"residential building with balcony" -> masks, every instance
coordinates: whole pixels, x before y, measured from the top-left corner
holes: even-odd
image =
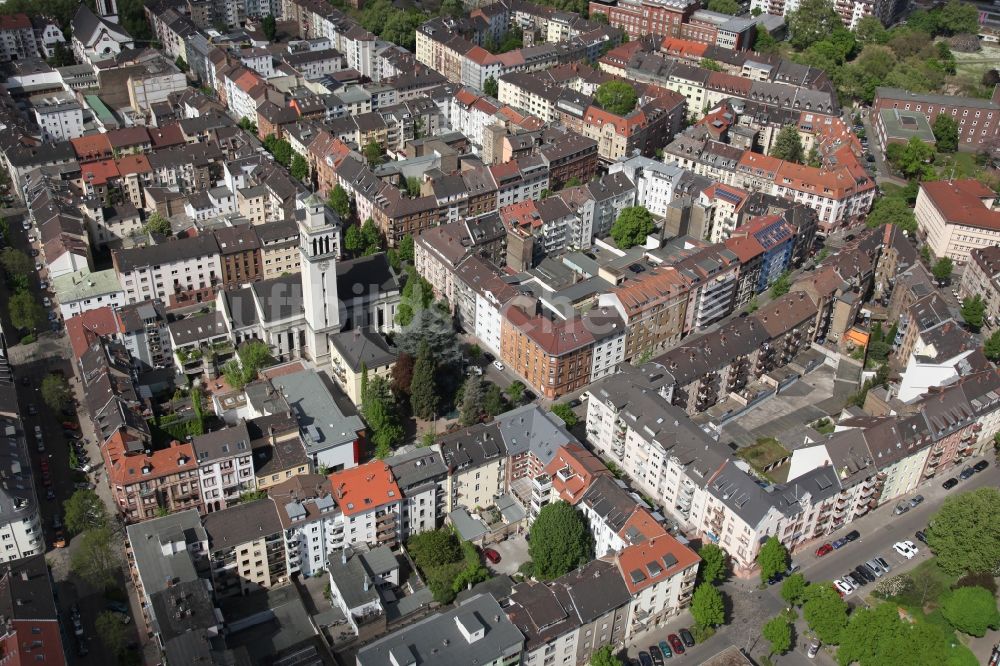
[[[506,454],[504,488],[510,489],[526,507],[530,502],[532,480],[542,474],[561,446],[577,441],[566,429],[560,418],[534,404],[530,404],[507,411],[495,417],[494,422],[499,429]]]
[[[343,516],[344,545],[363,544],[394,547],[406,536],[402,534],[402,510],[403,498],[390,467],[384,461],[374,461],[355,467],[335,472],[329,476],[333,497]]]
[[[530,314],[518,307],[508,307],[501,329],[501,360],[526,381],[528,385],[550,400],[583,388],[589,383],[593,358],[594,337],[582,324],[582,320],[576,317],[564,320],[557,317],[550,318],[542,314]]]
[[[275,505],[283,532],[288,575],[300,573],[304,576],[315,576],[324,569],[328,560],[344,547],[344,526],[343,515],[334,500],[329,478],[318,474],[302,474],[269,487],[268,494]]]
[[[137,522],[155,517],[164,511],[172,513],[190,509],[204,510],[201,494],[198,467],[191,444],[174,442],[165,449],[151,450],[146,443],[130,434],[125,428],[115,431],[102,445],[102,453],[113,498],[119,511],[127,522]]]
[[[212,589],[217,598],[241,595],[245,596],[255,591],[274,587],[288,580],[285,550],[285,537],[275,504],[270,498],[235,505],[225,510],[206,514],[201,521],[208,539],[208,555],[211,567]]]
[[[616,646],[625,641],[626,623],[633,598],[614,564],[603,560],[595,560],[551,582],[528,581],[515,585],[504,608],[507,617],[525,637],[524,651],[521,662],[524,666],[543,666],[547,664],[589,664],[594,652],[606,645]]]
[[[444,463],[439,446],[435,444],[431,447],[419,448],[407,453],[400,453],[386,459],[402,495],[402,534],[406,537],[435,529],[439,526],[445,514],[448,479],[448,470]]]
[[[35,488],[24,423],[20,420],[16,392],[7,358],[6,341],[0,341],[3,346],[3,357],[0,361],[0,368],[5,379],[0,385],[0,428],[8,443],[0,457],[0,463],[7,472],[8,480],[0,491],[0,508],[3,518],[0,522],[0,562],[9,563],[42,554],[47,550],[41,522],[40,508],[38,502],[40,490]],[[19,566],[30,567],[29,562],[23,561]]]
[[[311,473],[312,465],[301,440],[297,421],[290,411],[271,414],[250,419],[246,422],[251,438],[256,489],[263,490],[296,476]]]
[[[682,612],[690,603],[700,559],[697,554],[664,530],[657,534],[639,540],[614,554],[613,560],[633,600],[629,610],[625,633],[626,638],[666,624]]]
[[[475,425],[445,436],[439,440],[444,463],[448,469],[446,501],[446,514],[461,508],[471,511],[492,505],[495,497],[506,491],[507,450],[497,423]]]
[[[142,367],[157,368],[173,363],[173,359],[166,313],[161,301],[149,300],[124,305],[115,311],[118,323],[119,337],[135,363]]]
[[[989,247],[972,249],[969,254],[970,259],[963,272],[959,289],[959,300],[978,296],[983,299],[985,307],[984,318],[984,331],[988,336],[1000,326],[1000,244]]]
[[[218,285],[222,274],[217,240],[211,234],[169,241],[156,245],[114,251],[112,255],[113,263],[128,302],[133,303],[152,299],[171,303],[182,302],[188,298],[201,300],[198,296],[202,292],[213,289]]]
[[[253,460],[250,437],[246,423],[241,421],[238,425],[194,437],[191,442],[198,465],[202,499],[207,512],[219,511],[240,502],[242,493],[256,490]]]
[[[169,343],[173,354],[173,363],[178,375],[192,381],[203,376],[213,379],[220,375],[226,362],[235,357],[236,351],[227,317],[222,312],[217,311],[210,313],[177,320],[168,324]]]
[[[55,666],[64,666],[67,662],[60,631],[59,614],[56,606],[52,581],[43,556],[40,554],[7,566],[0,580],[0,612],[5,620],[3,629],[0,633],[0,647],[12,664],[42,663]]]
[[[622,360],[632,361],[647,353],[656,353],[679,342],[685,331],[686,312],[689,299],[689,284],[676,268],[663,266],[634,272],[626,268],[611,276],[614,286],[608,293],[598,295],[599,305],[616,311],[625,324],[625,347]]]

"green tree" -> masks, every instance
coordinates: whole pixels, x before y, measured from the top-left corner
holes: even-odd
[[[949,0],[939,11],[937,18],[937,29],[940,34],[949,35],[964,33],[978,34],[979,30],[978,10],[975,5],[957,0]]]
[[[30,258],[23,252],[12,247],[5,247],[0,254],[0,263],[8,276],[29,275],[33,270],[33,266]]]
[[[407,234],[403,236],[399,243],[398,251],[401,260],[412,263],[414,260],[414,240],[412,235]]]
[[[268,345],[262,341],[252,339],[237,350],[237,357],[227,362],[223,369],[224,376],[231,387],[239,389],[256,379],[260,370],[276,363]]]
[[[105,504],[94,491],[87,489],[75,490],[72,496],[63,503],[65,524],[70,534],[79,534],[87,530],[105,527],[108,521],[108,514]]]
[[[564,501],[557,501],[543,506],[530,529],[529,554],[533,563],[534,576],[542,580],[552,580],[565,574],[593,558],[593,541],[587,522],[578,510]]]
[[[269,42],[274,42],[277,32],[276,20],[274,16],[269,14],[264,17],[261,24],[261,28],[264,35]]]
[[[814,142],[811,147],[806,157],[806,164],[811,167],[818,168],[822,166],[822,161],[820,153],[818,149],[818,143]]]
[[[290,167],[292,159],[293,152],[291,145],[287,140],[282,139],[278,139],[272,142],[272,147],[271,151],[275,161],[286,168]]]
[[[353,255],[359,255],[364,247],[364,240],[359,226],[351,224],[344,233],[344,247],[346,251]]]
[[[936,149],[940,152],[948,153],[957,151],[958,139],[958,127],[956,121],[949,115],[942,113],[937,115],[933,124],[933,132],[936,143]]]
[[[712,584],[725,579],[727,571],[727,557],[725,551],[715,544],[707,543],[700,548],[698,553],[701,558],[701,563],[699,573],[701,580],[706,583]]]
[[[308,163],[304,157],[298,153],[294,153],[291,162],[290,169],[290,173],[292,177],[300,181],[303,181],[307,179],[310,171]]]
[[[461,544],[451,529],[445,528],[440,528],[411,536],[406,543],[407,551],[422,570],[459,561],[462,557]]]
[[[888,224],[892,224],[910,233],[915,233],[917,228],[916,220],[912,209],[903,199],[896,197],[882,197],[876,200],[866,220],[866,226],[873,228]]]
[[[785,271],[772,283],[770,291],[771,297],[776,299],[788,293],[791,287],[791,277],[789,272]]]
[[[450,16],[454,18],[459,18],[465,14],[465,7],[461,0],[443,0],[439,9],[439,14],[443,16]]]
[[[933,516],[926,531],[928,545],[937,557],[937,565],[944,571],[953,575],[960,575],[971,572],[994,572],[1000,564],[1000,490],[994,487],[984,487],[973,491],[947,497],[939,511]]]
[[[484,87],[483,91],[486,95],[491,97],[495,99],[498,98],[498,82],[493,76],[489,76],[484,82]]]
[[[33,295],[26,291],[19,291],[9,298],[8,305],[9,314],[12,324],[19,329],[32,330],[37,328],[45,321],[46,315],[44,309],[35,299]]]
[[[385,377],[375,376],[363,382],[362,397],[362,412],[371,432],[371,440],[375,447],[375,456],[381,460],[391,454],[393,449],[401,443],[405,437],[405,432],[400,422],[395,398],[390,387],[389,382]]]
[[[978,294],[966,298],[962,301],[960,313],[963,319],[969,326],[975,330],[979,330],[982,326],[984,321],[986,305],[982,297]]]
[[[846,666],[855,662],[865,666],[892,666],[905,663],[944,664],[951,666],[974,665],[978,663],[970,651],[955,640],[954,634],[939,624],[930,622],[919,616],[906,620],[900,618],[897,605],[892,603],[882,603],[870,608],[858,608],[851,614],[850,621],[841,633],[837,659],[841,666]]]
[[[787,578],[782,582],[781,595],[784,600],[791,605],[799,605],[802,601],[806,586],[806,581],[802,573],[795,573]]]
[[[560,418],[564,422],[567,427],[572,428],[580,421],[569,405],[565,403],[557,403],[552,405],[551,412]]]
[[[520,404],[523,399],[526,388],[524,384],[518,380],[516,380],[507,387],[506,392],[510,399],[515,405]]]
[[[498,385],[490,383],[486,391],[483,403],[483,408],[486,416],[492,418],[506,411],[507,409],[507,404],[502,391]]]
[[[777,52],[779,46],[777,41],[763,25],[758,24],[756,28],[756,32],[754,44],[754,50],[764,54],[772,54]]]
[[[703,581],[695,590],[691,602],[690,612],[697,625],[702,628],[718,626],[725,623],[725,608],[723,598],[719,590],[709,583]]]
[[[351,204],[349,196],[342,186],[338,184],[330,191],[328,198],[328,205],[346,222],[350,215]]]
[[[791,624],[785,616],[780,615],[771,619],[763,626],[761,631],[762,635],[770,644],[769,655],[786,653],[791,647],[792,639],[792,628]]]
[[[439,403],[439,397],[434,377],[435,367],[429,346],[425,341],[421,346],[416,357],[411,385],[410,398],[413,414],[419,418],[427,420],[435,417]]]
[[[69,66],[75,64],[75,59],[71,50],[64,42],[57,42],[53,48],[53,56],[47,60],[47,64],[54,68]]]
[[[702,58],[699,64],[701,68],[712,71],[721,72],[723,68],[716,60],[709,58]]]
[[[436,367],[460,367],[462,356],[461,347],[455,333],[450,313],[445,305],[437,303],[414,312],[411,319],[396,336],[395,342],[400,351],[416,356],[423,345],[427,346]],[[421,291],[429,291],[429,285]]]
[[[60,375],[54,374],[49,374],[43,380],[40,389],[42,398],[46,405],[53,411],[59,411],[66,407],[70,402],[72,398],[72,392],[65,378]]]
[[[169,220],[164,217],[159,213],[154,211],[147,218],[145,228],[148,233],[154,233],[163,236],[170,236],[172,233],[172,228]]]
[[[951,277],[953,270],[953,261],[947,257],[943,257],[936,262],[932,268],[932,273],[936,280],[942,281],[947,280]]]
[[[121,655],[126,646],[126,629],[118,613],[110,611],[104,611],[99,614],[95,620],[95,630],[99,638],[106,648],[108,653],[114,655]]]
[[[477,375],[472,375],[465,381],[461,402],[459,420],[462,425],[467,426],[477,423],[480,419],[484,411],[485,388],[482,379]]]
[[[181,72],[186,74],[190,69],[187,63],[184,58],[179,54],[175,60],[175,65]]]
[[[593,653],[590,660],[590,666],[621,666],[622,663],[615,654],[611,645],[604,645]],[[598,14],[595,16],[603,16],[603,14]]]
[[[623,250],[645,242],[647,236],[655,230],[652,214],[643,206],[631,206],[623,209],[611,227],[611,235],[617,246]]]
[[[360,230],[363,243],[363,252],[366,257],[380,251],[382,247],[382,239],[379,231],[372,218],[367,218]]]
[[[707,9],[711,11],[732,15],[737,15],[742,13],[742,9],[739,3],[734,0],[709,0],[707,4]]]
[[[373,140],[367,143],[364,147],[364,156],[369,166],[374,167],[382,164],[384,157],[384,149],[380,143]]]
[[[779,132],[772,147],[770,155],[778,159],[794,162],[800,164],[804,163],[805,159],[805,153],[802,145],[801,138],[797,129],[794,125],[786,125]]]
[[[70,561],[70,567],[73,572],[94,587],[101,588],[114,584],[116,575],[122,563],[122,551],[119,539],[115,538],[109,527],[102,527],[84,532],[76,549],[72,553]]]
[[[847,606],[829,582],[825,583],[811,583],[806,587],[803,597],[803,616],[810,627],[824,643],[839,645],[841,635],[847,624]]]
[[[786,571],[789,565],[789,556],[787,548],[775,537],[771,535],[761,547],[757,556],[757,562],[761,569],[761,578],[765,581],[771,579],[777,574]]]
[[[256,123],[247,117],[243,116],[238,122],[238,126],[245,131],[252,134],[256,135],[258,131]]]
[[[415,177],[406,177],[406,190],[408,195],[412,198],[419,197],[421,192],[421,181]]]
[[[638,96],[633,86],[625,81],[613,80],[601,84],[596,91],[594,99],[598,106],[608,112],[620,116],[624,116],[632,112],[635,108],[638,100]]]
[[[997,601],[995,595],[988,590],[981,587],[960,587],[947,594],[941,602],[941,610],[943,615],[954,628],[963,633],[978,637],[985,636],[987,629],[1000,629],[1000,613],[997,608]]]
[[[789,13],[786,17],[791,44],[797,49],[803,50],[814,44],[822,41],[832,34],[836,28],[844,28],[841,20],[831,3],[826,0],[803,0],[797,9]]]
[[[985,340],[983,351],[988,359],[994,362],[1000,361],[1000,329],[996,330]]]
[[[886,151],[886,155],[892,166],[900,172],[906,179],[925,179],[933,176],[933,170],[929,165],[934,155],[934,149],[916,137],[912,137],[906,145],[890,144]]]
[[[883,44],[888,40],[887,32],[880,19],[875,16],[867,16],[859,20],[855,30],[855,34],[858,41],[864,44]]]

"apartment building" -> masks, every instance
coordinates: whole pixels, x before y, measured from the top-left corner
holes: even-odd
[[[445,465],[439,446],[435,446],[417,449],[410,452],[397,454],[386,459],[404,499],[402,505],[402,532],[405,538],[411,535],[436,529],[444,515],[446,503],[448,470]]]
[[[508,307],[501,328],[501,360],[545,397],[553,399],[585,387],[589,382],[592,368],[594,337],[582,324],[581,319],[553,320],[542,314],[530,314],[518,307]]]
[[[625,323],[626,333],[623,360],[631,361],[647,353],[655,353],[679,342],[685,331],[686,312],[689,298],[689,284],[675,267],[657,267],[627,277],[625,269],[615,282],[616,286],[608,294],[601,294],[598,301],[601,306],[614,309]]]
[[[393,367],[398,357],[398,351],[381,333],[369,327],[360,327],[331,336],[330,347],[332,376],[356,406],[362,404],[362,380],[366,372],[369,380],[375,377],[384,377],[388,382]]]
[[[329,478],[316,474],[302,474],[268,487],[268,495],[274,503],[284,534],[287,570],[289,575],[300,573],[305,576],[315,575],[325,568],[330,556],[344,547],[344,525],[343,516],[334,499]]]
[[[918,226],[918,233],[925,239],[935,258],[949,257],[958,265],[965,265],[969,260],[970,252],[975,249],[993,247],[1000,243],[1000,212],[997,208],[997,194],[977,180],[956,180],[921,183],[914,210]]]
[[[256,490],[253,462],[249,432],[245,421],[234,426],[194,437],[191,443],[198,466],[202,500],[207,512],[218,511],[240,502],[242,493]]]
[[[190,509],[203,510],[198,466],[191,444],[175,442],[165,449],[154,450],[146,449],[146,445],[123,430],[119,430],[110,436],[101,447],[112,495],[118,509],[128,522],[135,522],[156,517],[163,511],[172,513]]]
[[[445,509],[447,514],[461,507],[469,511],[490,506],[495,498],[506,489],[506,475],[507,451],[497,423],[475,425],[445,436],[438,441],[448,474]]]
[[[11,662],[17,664],[37,662],[59,666],[66,665],[66,647],[62,643],[58,610],[56,606],[52,581],[43,556],[38,555],[7,565],[0,580],[0,612],[6,621],[0,636],[0,646]]]
[[[161,244],[114,251],[112,255],[113,263],[129,304],[152,299],[173,303],[190,294],[193,298],[195,293],[213,289],[221,282],[222,268],[218,243],[213,235],[202,235],[188,238],[168,241]]]
[[[343,515],[344,545],[350,545],[358,543],[394,547],[405,536],[402,532],[402,507],[403,499],[391,468],[383,461],[373,461],[356,467],[335,472],[329,476],[333,497]]]
[[[207,554],[211,565],[212,590],[216,597],[245,596],[255,591],[274,587],[288,579],[285,552],[285,537],[275,504],[270,497],[237,505],[224,510],[206,514],[201,520],[208,540]]]
[[[895,23],[906,8],[906,4],[896,0],[839,0],[832,5],[840,17],[845,27],[854,31],[861,19],[870,16],[878,18],[884,25],[889,26]],[[799,0],[751,0],[751,10],[758,9],[761,13],[779,16],[786,16],[799,7]]]
[[[966,264],[959,288],[959,299],[963,299],[979,296],[983,299],[985,305],[984,322],[984,330],[989,334],[1000,325],[1000,246],[995,245],[989,247],[972,249],[969,254],[969,260]]]
[[[0,21],[0,61],[13,61],[39,57],[38,45],[31,20],[25,13],[9,15],[4,15]]]
[[[301,257],[298,247],[299,236],[297,226],[293,220],[280,220],[261,224],[254,226],[260,245],[260,257],[261,279],[266,280],[278,277],[284,274],[298,274],[301,269],[300,261]]]
[[[589,7],[590,16],[599,13],[606,16],[610,25],[621,28],[634,40],[650,34],[668,37],[675,37],[681,34],[682,26],[700,6],[697,2],[686,0],[670,0],[659,2],[651,0],[614,0],[607,2],[591,0]]]
[[[872,117],[876,119],[876,133],[883,137],[887,132],[882,125],[882,111],[895,109],[905,112],[915,112],[923,115],[932,127],[938,114],[950,115],[958,126],[958,150],[976,151],[996,138],[1000,129],[1000,101],[995,90],[993,98],[989,100],[958,96],[917,93],[895,88],[877,87],[872,108]]]

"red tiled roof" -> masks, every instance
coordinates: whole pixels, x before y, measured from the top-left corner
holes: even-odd
[[[0,16],[0,30],[32,29],[31,21],[27,15],[23,13]]]
[[[381,461],[373,461],[363,465],[333,473],[329,477],[335,499],[342,512],[349,516],[370,511],[386,504],[398,502],[401,498],[401,494],[390,467]]]
[[[627,547],[616,553],[615,561],[626,585],[633,596],[644,589],[668,579],[700,561],[699,556],[692,550],[683,545],[668,533]],[[640,574],[633,577],[633,572]]]
[[[984,204],[983,199],[996,199],[998,194],[977,180],[958,180],[954,181],[935,181],[922,183],[921,188],[947,223],[989,230],[1000,230],[1000,211],[989,209]]]
[[[561,356],[592,345],[594,341],[593,335],[587,330],[578,317],[566,320],[554,321],[540,315],[530,316],[518,307],[510,307],[506,312],[507,320],[549,356]]]
[[[702,57],[708,48],[707,44],[679,38],[667,37],[661,44],[661,51],[669,54],[687,56]]]
[[[561,447],[545,469],[546,473],[551,477],[553,486],[562,500],[574,505],[578,503],[594,479],[599,476],[611,474],[603,462],[592,453],[577,443],[568,443]]]
[[[80,165],[81,171],[81,177],[84,183],[95,186],[107,184],[108,180],[119,177],[120,173],[114,160],[100,160],[102,161],[91,162]]]
[[[108,131],[107,136],[113,148],[119,149],[121,148],[138,147],[150,143],[149,134],[145,127],[130,127]]]
[[[70,139],[72,145],[78,159],[82,160],[103,158],[111,155],[113,151],[112,146],[107,135],[103,133],[94,134]]]
[[[726,247],[738,257],[741,263],[746,263],[763,254],[765,250],[761,244],[752,236],[746,237],[730,237],[724,241]]]
[[[148,455],[142,454],[126,455],[126,434],[120,431],[110,437],[101,449],[110,483],[114,485],[127,486],[151,479],[159,478],[185,471],[198,470],[192,444],[173,441],[169,447],[154,451]]]
[[[74,316],[66,320],[65,325],[75,358],[80,358],[87,350],[91,343],[95,341],[96,336],[108,336],[115,335],[119,329],[117,317],[110,306],[106,306],[90,310]]]
[[[183,144],[185,143],[182,129],[178,123],[172,123],[156,128],[150,128],[149,135],[154,147],[159,148]]]
[[[134,155],[127,155],[115,161],[119,174],[122,176],[133,174],[140,174],[152,172],[147,156],[143,154],[138,154]]]

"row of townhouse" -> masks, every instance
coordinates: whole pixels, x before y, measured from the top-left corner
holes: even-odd
[[[57,44],[66,44],[66,39],[57,22],[52,19],[42,15],[29,16],[23,13],[4,16],[0,23],[0,61],[14,61],[32,58],[47,58],[52,57]]]
[[[662,382],[667,368],[655,363],[601,380],[590,389],[587,419],[588,438],[597,451],[620,467],[643,492],[660,500],[660,506],[693,533],[723,546],[739,567],[753,568],[760,543],[774,535],[791,550],[824,536],[875,508],[916,490],[922,482],[950,472],[968,458],[982,453],[998,427],[1000,377],[994,369],[970,376],[953,385],[927,395],[899,415],[844,419],[830,438],[793,451],[788,482],[763,488],[755,477],[732,459],[728,450],[692,422],[670,399],[670,384]]]

